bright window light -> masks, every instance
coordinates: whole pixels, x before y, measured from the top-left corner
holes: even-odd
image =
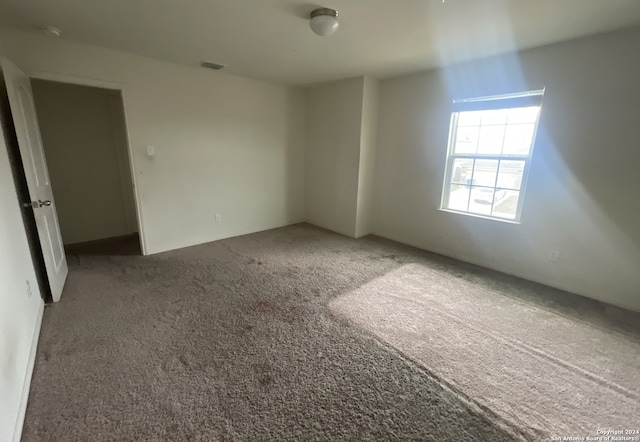
[[[441,209],[492,218],[519,222],[527,176],[541,109],[543,89],[524,93],[457,100],[453,102],[446,169]]]

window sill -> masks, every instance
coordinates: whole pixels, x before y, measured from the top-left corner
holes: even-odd
[[[483,214],[478,214],[467,212],[452,210],[453,209],[438,208],[437,210],[441,212],[445,212],[460,215],[464,215],[476,218],[486,219],[487,220],[496,221],[508,224],[521,225],[521,222],[518,220],[511,220],[502,218],[487,216],[481,215]]]

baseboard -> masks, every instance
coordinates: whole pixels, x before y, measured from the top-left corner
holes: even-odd
[[[34,331],[32,339],[25,377],[21,394],[21,399],[14,431],[13,442],[20,442],[25,419],[28,399],[29,398],[30,388],[37,350],[44,310],[44,303],[40,302]]]
[[[279,224],[261,227],[256,230],[253,229],[245,231],[240,231],[228,234],[224,234],[219,236],[213,236],[206,238],[190,241],[181,242],[163,246],[157,249],[153,248],[147,248],[145,251],[146,255],[153,255],[195,246],[208,243],[237,237],[266,231],[285,227],[306,222],[305,219],[299,218],[295,218],[287,221],[283,224]]]
[[[339,234],[353,239],[357,239],[355,235],[355,233],[349,233],[336,228],[317,221],[307,219],[305,222],[308,224]]]
[[[459,261],[467,263],[515,277],[560,290],[622,309],[636,312],[640,312],[640,307],[635,305],[628,305],[616,302],[615,300],[602,299],[597,293],[567,285],[555,282],[551,282],[519,272],[509,271],[489,263],[468,259],[464,259],[449,252],[443,251],[436,247],[429,246],[429,247],[392,235],[383,234],[375,231],[370,234],[375,236],[393,241],[402,244]]]
[[[64,244],[65,247],[70,247],[87,246],[99,244],[102,244],[106,242],[110,242],[116,240],[126,239],[138,236],[138,232],[135,232],[124,235],[121,235],[113,237],[102,238],[93,240],[74,243]]]

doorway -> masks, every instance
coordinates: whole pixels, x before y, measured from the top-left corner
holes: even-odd
[[[139,232],[132,169],[130,161],[122,91],[117,90],[42,79],[32,79],[31,83],[46,160],[52,185],[64,247],[66,255],[98,254],[105,255],[139,255],[143,253]]]

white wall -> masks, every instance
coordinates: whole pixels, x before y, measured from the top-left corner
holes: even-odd
[[[382,236],[631,309],[640,311],[640,197],[638,99],[640,95],[640,45],[640,27],[451,67],[447,69],[387,80],[381,83],[380,122],[374,217],[374,232]],[[439,211],[447,146],[451,99],[490,95],[538,88],[547,86],[520,225]],[[546,258],[552,248],[561,251],[558,263],[551,262]]]
[[[135,212],[135,206],[127,207],[134,202],[127,194],[132,192],[128,167],[123,167],[127,173],[121,174],[119,158],[127,158],[127,145],[117,142],[123,137],[117,137],[114,119],[125,117],[119,114],[115,116],[112,107],[112,96],[120,100],[117,91],[55,82],[35,80],[32,84],[37,113],[50,177],[52,184],[58,217],[64,243],[70,244],[121,236],[137,231],[136,227],[131,227],[126,212]]]
[[[307,222],[353,237],[360,237],[371,233],[371,222],[376,153],[379,82],[369,77],[358,77],[312,86],[307,89],[306,162],[306,214]]]
[[[306,218],[308,222],[352,237],[356,235],[357,202],[358,196],[359,174],[364,76],[324,84],[309,88],[307,92],[306,157]]]
[[[356,237],[361,237],[371,233],[373,224],[373,208],[374,198],[375,168],[377,153],[377,140],[379,109],[379,81],[370,77],[364,77],[362,110],[361,137],[357,204]]]
[[[228,75],[199,68],[182,66],[106,49],[2,28],[0,32],[0,52],[28,73],[41,71],[120,84],[123,90],[142,222],[143,240],[148,254],[304,221],[304,93],[296,89]],[[146,157],[146,145],[155,145],[157,156],[151,159]],[[214,221],[215,213],[222,213],[223,221],[217,225]]]
[[[7,153],[3,128],[0,134],[0,441],[19,440],[28,395],[32,369],[43,306],[32,262],[19,204]]]

